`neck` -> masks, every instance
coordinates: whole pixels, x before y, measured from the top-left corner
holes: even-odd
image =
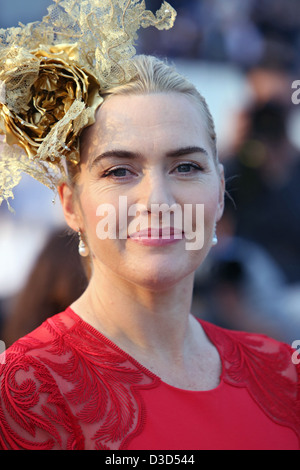
[[[180,355],[190,335],[191,321],[190,309],[194,278],[193,274],[183,279],[174,286],[169,287],[164,290],[155,291],[128,283],[126,280],[114,279],[114,273],[94,273],[87,289],[81,298],[71,306],[84,320],[128,352],[135,348],[145,352],[156,352]]]

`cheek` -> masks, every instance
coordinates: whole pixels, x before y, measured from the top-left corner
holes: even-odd
[[[87,239],[92,248],[94,241],[97,237],[97,225],[99,221],[99,216],[98,218],[97,214],[99,203],[99,199],[94,195],[87,191],[82,191],[81,195],[80,200],[82,215],[84,222],[84,228]]]
[[[204,207],[205,223],[208,227],[206,228],[209,228],[211,224],[213,225],[215,224],[218,212],[219,201],[218,194],[212,194],[210,198],[209,196],[204,203]]]
[[[110,193],[98,191],[87,191],[82,193],[81,205],[84,221],[84,225],[87,239],[89,243],[92,252],[97,256],[100,254],[105,257],[109,251],[121,249],[119,241],[119,235],[122,235],[121,245],[125,234],[127,239],[127,231],[120,229],[119,222],[124,221],[125,227],[127,222],[127,213],[126,206],[122,203],[122,199],[115,197],[111,197]]]
[[[182,201],[182,206],[189,208],[192,204],[193,210],[193,220],[194,222],[198,214],[199,219],[199,214],[203,212],[204,222],[208,229],[211,224],[214,224],[217,216],[219,203],[219,189],[217,184],[210,185],[196,185],[185,192]]]

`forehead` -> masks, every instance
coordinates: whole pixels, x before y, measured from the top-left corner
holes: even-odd
[[[158,149],[167,151],[177,146],[182,147],[189,145],[200,146],[210,152],[207,132],[204,120],[199,106],[186,96],[178,93],[159,93],[155,94],[131,95],[117,95],[109,97],[97,111],[95,124],[87,129],[82,140],[82,148],[83,156],[91,158],[95,157],[101,152],[118,147],[122,149],[148,153]]]

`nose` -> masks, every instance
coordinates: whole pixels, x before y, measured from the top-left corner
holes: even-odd
[[[158,206],[170,207],[176,203],[170,182],[169,182],[167,177],[162,172],[158,171],[153,171],[147,175],[144,181],[144,186],[143,190],[144,198],[144,204],[148,212],[149,213],[156,212]]]

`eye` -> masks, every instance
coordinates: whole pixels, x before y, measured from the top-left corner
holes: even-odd
[[[117,177],[126,177],[128,173],[128,170],[124,168],[118,168],[116,169],[111,171],[109,174],[114,176]]]
[[[193,174],[200,171],[203,171],[203,168],[198,165],[194,163],[182,163],[176,167],[174,171],[181,174]]]
[[[102,177],[112,177],[116,179],[124,179],[129,177],[133,175],[132,171],[129,170],[129,169],[122,167],[116,167],[118,168],[113,168],[105,172]]]

